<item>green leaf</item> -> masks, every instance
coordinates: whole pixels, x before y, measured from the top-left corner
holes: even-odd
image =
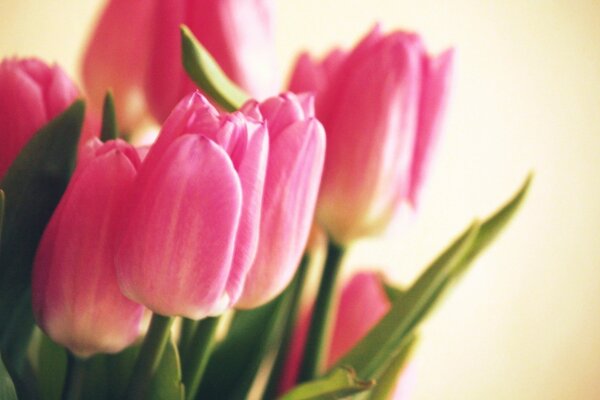
[[[107,380],[109,388],[109,399],[120,399],[124,394],[130,379],[131,374],[141,347],[141,343],[137,343],[116,354],[105,355],[107,371]]]
[[[0,184],[0,188],[5,192],[5,212],[0,249],[0,349],[6,355],[7,368],[22,362],[23,354],[20,347],[15,352],[15,343],[24,336],[23,330],[14,328],[15,321],[22,325],[26,320],[25,339],[29,338],[33,327],[33,320],[30,307],[19,307],[30,286],[32,263],[38,243],[43,231],[66,187],[74,167],[77,145],[84,117],[84,103],[77,100],[74,104],[44,127],[33,137],[20,153]],[[12,355],[8,356],[7,351],[11,351]]]
[[[236,399],[246,399],[252,388],[260,369],[265,366],[265,359],[272,350],[279,349],[286,327],[286,319],[290,317],[297,287],[304,279],[300,269],[291,284],[276,299],[256,309],[237,311],[231,324],[228,334],[224,340],[218,344],[210,359],[198,393],[197,399],[213,398]]]
[[[227,337],[217,345],[211,357],[200,387],[197,398],[211,398],[244,399],[251,386],[265,353],[268,349],[269,336],[280,302],[279,298],[261,307],[251,310],[236,311]]]
[[[117,139],[118,133],[117,123],[115,109],[113,93],[109,91],[104,98],[102,120],[101,134],[100,138],[102,142]]]
[[[475,245],[471,249],[463,261],[462,264],[457,272],[456,276],[462,274],[481,252],[486,248],[496,239],[499,234],[506,226],[521,206],[529,190],[534,175],[530,173],[516,193],[496,212],[492,216],[488,217],[481,226]]]
[[[94,388],[94,383],[89,383],[90,376],[95,374],[88,369],[86,376],[86,387],[83,398],[90,398],[111,400],[123,398],[141,347],[140,342],[118,353],[97,356],[98,360],[94,360],[97,365],[96,373],[104,377],[95,383],[105,385],[102,396],[90,397],[88,390]],[[179,354],[173,342],[169,339],[155,376],[149,383],[145,398],[149,400],[184,400],[184,388],[181,382],[181,372]]]
[[[352,350],[336,363],[337,366],[348,365],[354,367],[359,375],[370,378],[376,378],[386,369],[391,361],[401,350],[415,327],[426,315],[432,302],[439,294],[439,290],[447,278],[465,256],[474,242],[479,230],[479,225],[476,221],[463,235],[426,270],[399,301],[394,302],[390,310],[382,319]]]
[[[234,111],[240,108],[250,97],[227,77],[218,64],[210,54],[198,41],[190,30],[183,24],[180,29],[181,31],[182,63],[188,75],[204,93],[211,97],[216,102],[227,111]]]
[[[471,263],[492,241],[505,226],[523,202],[531,181],[530,175],[520,189],[506,205],[480,225],[475,223],[432,263],[430,267],[422,274],[406,293],[394,301],[391,309],[377,325],[347,354],[336,365],[352,365],[362,377],[377,378],[382,374],[416,328],[430,313],[454,281],[463,274]]]
[[[184,388],[182,384],[182,377],[179,356],[176,345],[170,339],[166,347],[157,371],[154,377],[151,381],[146,396],[147,400],[184,400]]]
[[[33,332],[34,322],[31,303],[31,292],[29,287],[20,293],[16,294],[16,298],[12,300],[13,308],[4,321],[6,329],[4,336],[0,337],[0,346],[3,350],[7,367],[13,376],[18,391],[21,396],[20,389],[24,386],[20,384],[20,379],[26,379],[26,376],[20,376],[26,373],[27,363],[25,356],[27,348]]]
[[[40,395],[43,400],[60,400],[66,375],[67,357],[66,350],[54,342],[44,334],[40,334],[40,346],[37,354],[38,360],[37,377]]]
[[[406,289],[400,288],[385,281],[383,277],[379,278],[383,284],[383,286],[386,296],[390,302],[394,302],[406,293]]]
[[[356,400],[384,400],[391,399],[392,395],[395,390],[408,362],[410,359],[416,346],[417,340],[416,336],[412,336],[410,340],[406,341],[405,345],[398,355],[392,359],[388,367],[383,371],[381,375],[377,380],[375,387],[367,393],[359,395]]]
[[[108,376],[109,372],[107,364],[107,358],[105,354],[98,354],[84,360],[84,373],[82,391],[82,398],[89,400],[108,400],[112,399],[111,394],[112,384],[108,385]]]
[[[264,399],[271,399],[275,398],[279,390],[279,386],[289,354],[294,337],[296,328],[301,310],[301,302],[304,291],[308,281],[310,261],[312,257],[310,253],[305,253],[301,261],[291,286],[286,291],[290,299],[290,304],[286,312],[285,320],[282,326],[281,340],[278,346],[273,346],[276,353],[276,357],[271,369],[263,395]]]
[[[10,376],[3,363],[1,356],[0,357],[0,399],[5,400],[17,400],[17,397],[14,385]]]
[[[366,381],[358,379],[354,370],[344,367],[338,367],[322,378],[304,383],[295,387],[281,397],[280,400],[314,400],[337,399],[357,394],[370,389],[374,386],[375,381]]]
[[[1,189],[0,191],[0,243],[1,245],[1,241],[2,237],[1,238],[3,222],[4,212],[5,195],[3,191]]]

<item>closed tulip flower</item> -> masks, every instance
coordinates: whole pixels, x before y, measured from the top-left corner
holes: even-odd
[[[157,140],[146,157],[135,185],[136,208],[130,213],[117,255],[118,274],[122,290],[129,297],[145,305],[158,314],[170,316],[176,315],[196,319],[222,313],[236,301],[240,294],[248,271],[256,253],[269,142],[265,123],[249,118],[241,113],[221,114],[200,94],[194,93],[181,101],[166,121]]]
[[[347,352],[355,346],[379,321],[387,312],[391,305],[385,293],[380,277],[373,272],[362,272],[354,275],[344,286],[336,312],[331,344],[327,358],[327,365],[332,366]],[[305,345],[311,311],[310,309],[305,309],[296,328],[280,385],[281,391],[285,391],[294,386],[298,373],[301,359]],[[412,372],[410,367],[399,376],[392,397],[395,400],[407,399],[412,385]]]
[[[49,66],[36,59],[5,59],[0,64],[0,133],[0,180],[20,151],[39,129],[67,108],[77,97],[77,90],[73,83],[57,65]]]
[[[131,126],[143,105],[147,104],[152,115],[160,122],[164,121],[178,101],[195,88],[181,65],[180,33],[179,26],[185,23],[214,57],[229,77],[254,97],[263,98],[279,91],[279,80],[276,67],[273,19],[274,0],[175,0],[171,1],[149,0],[111,0],[106,8],[92,37],[83,61],[84,81],[92,99],[100,106],[105,91],[110,87],[114,88],[117,106]]]
[[[259,247],[255,260],[248,275],[242,296],[237,304],[242,308],[250,308],[258,306],[272,299],[284,289],[293,277],[307,242],[311,227],[323,166],[325,150],[325,138],[322,125],[314,116],[313,96],[285,94],[277,97],[270,98],[263,102],[250,101],[242,108],[243,112],[265,121],[269,131],[270,150],[263,202]]]
[[[322,121],[327,133],[327,149],[323,181],[319,196],[317,211],[318,220],[337,243],[346,245],[354,239],[380,232],[385,228],[403,202],[416,206],[438,136],[448,94],[448,87],[452,64],[452,50],[435,57],[428,55],[420,38],[414,34],[395,32],[384,36],[377,26],[351,51],[334,50],[321,62],[315,61],[306,54],[301,55],[296,65],[290,84],[291,91],[315,91],[316,97],[317,117]]]
[[[112,0],[105,7],[86,49],[82,65],[83,84],[91,105],[98,113],[102,108],[107,90],[112,90],[120,128],[126,130],[135,129],[147,116],[148,111],[143,92],[145,73],[147,67],[151,42],[150,38],[154,24],[154,1],[146,0]]]
[[[122,296],[117,280],[114,262],[115,238],[120,229],[123,218],[130,210],[129,193],[140,162],[136,152],[130,145],[120,141],[110,141],[103,145],[97,144],[82,157],[68,186],[42,237],[34,262],[32,290],[34,314],[39,325],[53,340],[80,356],[87,356],[100,352],[118,352],[138,338],[144,307]]]

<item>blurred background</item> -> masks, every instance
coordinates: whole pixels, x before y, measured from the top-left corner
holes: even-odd
[[[600,2],[596,0],[415,1],[399,0],[306,0],[299,2],[279,0],[277,43],[281,68],[287,72],[299,50],[308,48],[317,55],[336,45],[351,46],[379,20],[386,30],[403,29],[421,32],[433,53],[452,45],[458,51],[453,93],[444,134],[418,217],[399,234],[360,243],[347,261],[353,268],[382,267],[398,282],[408,282],[475,216],[489,214],[515,191],[530,170],[535,170],[535,180],[525,207],[498,241],[478,262],[425,326],[415,361],[417,381],[413,399],[600,399]],[[60,64],[74,77],[79,80],[79,56],[103,0],[0,0],[0,56],[37,56]]]

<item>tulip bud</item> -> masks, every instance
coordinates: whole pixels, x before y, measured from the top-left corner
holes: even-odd
[[[340,300],[337,308],[331,345],[327,359],[327,367],[332,366],[347,352],[353,348],[379,321],[387,312],[392,305],[386,295],[379,276],[371,272],[363,272],[356,274],[347,282],[342,291]],[[295,331],[281,381],[280,388],[282,392],[287,390],[294,386],[299,370],[302,355],[304,351],[311,313],[311,309],[305,309],[301,316]],[[400,400],[408,398],[407,394],[411,386],[409,371],[404,371],[397,382],[392,399]]]
[[[195,319],[220,314],[233,304],[239,296],[257,248],[262,199],[269,144],[265,125],[240,113],[221,114],[197,92],[182,100],[165,122],[157,140],[147,155],[135,185],[137,207],[130,215],[117,254],[117,265],[120,284],[125,295],[145,305],[153,311],[163,315],[177,315]]]
[[[0,179],[2,178],[23,147],[39,129],[67,108],[77,98],[77,89],[62,70],[57,66],[48,66],[37,59],[5,59],[0,64],[0,129],[1,134],[0,159]]]
[[[118,352],[133,342],[139,336],[143,307],[121,295],[114,265],[115,238],[120,230],[123,218],[130,210],[129,193],[140,162],[135,150],[129,145],[121,141],[110,141],[103,145],[97,144],[94,152],[81,159],[71,180],[43,235],[34,261],[32,291],[33,310],[38,324],[55,342],[65,346],[78,356],[87,356],[100,352]]]
[[[325,154],[325,138],[322,125],[314,116],[313,96],[303,95],[297,96],[290,93],[267,99],[261,103],[250,101],[242,108],[242,112],[265,120],[269,130],[270,150],[263,202],[259,246],[256,258],[248,274],[243,293],[237,305],[242,308],[250,308],[258,306],[272,299],[283,290],[292,279],[304,251],[312,223]]]
[[[107,88],[113,87],[119,115],[124,115],[128,123],[135,122],[136,111],[146,102],[152,115],[160,122],[164,121],[172,109],[182,97],[193,90],[194,86],[181,65],[180,25],[185,23],[213,56],[230,78],[253,96],[261,98],[277,92],[279,88],[279,79],[277,74],[273,25],[274,0],[174,0],[170,1],[148,0],[111,0],[108,5],[91,40],[84,59],[84,81],[90,95],[99,106]],[[143,99],[138,95],[143,87]]]
[[[313,61],[306,53],[299,58],[290,85],[292,91],[316,91],[317,117],[322,121],[327,133],[327,152],[317,210],[318,220],[338,244],[346,244],[356,238],[377,233],[385,228],[403,202],[407,202],[415,206],[439,132],[448,92],[448,85],[452,64],[452,51],[448,51],[436,58],[428,56],[418,35],[396,32],[384,36],[377,27],[350,52],[334,50],[321,63]]]
[[[110,89],[113,94],[119,126],[126,131],[134,129],[146,117],[147,111],[143,90],[145,75],[148,65],[152,30],[155,26],[154,19],[155,2],[148,0],[113,0],[108,3],[102,14],[86,49],[82,64],[82,77],[87,96],[97,112],[102,110],[105,94]]]

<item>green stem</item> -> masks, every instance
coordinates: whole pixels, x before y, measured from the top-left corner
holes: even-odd
[[[200,321],[193,336],[190,341],[187,349],[189,354],[186,355],[186,363],[183,369],[183,382],[186,389],[186,399],[191,400],[195,398],[216,341],[215,339],[219,324],[223,317],[210,317]]]
[[[85,374],[85,360],[81,359],[69,352],[67,354],[67,370],[62,395],[62,400],[76,400],[81,398]]]
[[[296,277],[293,281],[295,285],[291,294],[291,303],[285,323],[283,334],[275,362],[271,370],[271,373],[263,397],[265,399],[271,399],[276,397],[286,361],[288,356],[289,350],[299,315],[301,302],[302,294],[306,285],[308,273],[307,272],[310,261],[310,254],[306,252],[301,261]]]
[[[130,379],[125,398],[129,400],[145,398],[145,392],[151,379],[155,373],[158,367],[170,336],[170,328],[173,321],[173,317],[167,317],[156,314],[153,314],[149,329],[144,340]]]
[[[181,328],[181,332],[178,345],[178,349],[183,363],[190,347],[191,342],[198,327],[199,321],[194,320],[186,318],[182,318]]]
[[[300,369],[299,381],[302,382],[313,379],[319,375],[322,370],[329,351],[330,340],[334,310],[335,291],[337,280],[345,251],[345,248],[330,239],[328,244],[327,255],[316,300],[307,338],[304,355]]]

